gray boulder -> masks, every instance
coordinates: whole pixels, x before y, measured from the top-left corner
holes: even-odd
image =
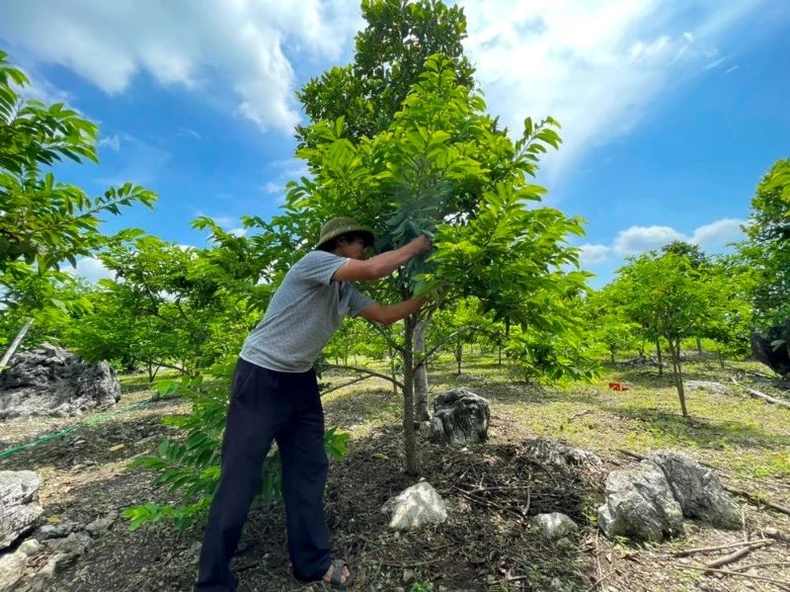
[[[524,452],[536,461],[544,464],[553,465],[565,468],[579,468],[594,472],[600,472],[605,469],[602,460],[593,452],[572,446],[566,441],[547,438],[536,438],[524,442]]]
[[[673,536],[682,532],[683,522],[683,513],[680,505],[673,496],[671,488],[662,470],[655,463],[643,461],[633,468],[612,471],[606,480],[605,503],[599,508],[598,517],[599,525],[607,537],[623,536],[638,540],[660,542],[667,536]]]
[[[487,432],[490,420],[490,410],[488,401],[466,388],[460,387],[437,396],[434,402],[434,414],[431,420],[431,441],[438,443],[446,443],[457,445],[475,444],[485,442],[488,438]]]
[[[425,481],[421,481],[405,490],[396,497],[390,499],[382,506],[382,513],[391,513],[390,528],[398,530],[407,530],[419,528],[425,525],[443,523],[447,518],[447,514],[445,502],[431,484]]]
[[[45,344],[33,351],[18,353],[10,360],[9,367],[0,374],[0,419],[31,416],[63,416],[78,415],[93,409],[103,409],[115,405],[121,397],[120,385],[111,367],[105,361],[95,364],[87,363],[81,358],[53,345]]]
[[[4,549],[12,545],[23,534],[33,527],[35,522],[44,510],[38,502],[38,491],[41,485],[41,480],[38,474],[32,471],[0,471],[0,549]]]
[[[688,455],[673,451],[659,451],[649,456],[650,460],[660,467],[669,483],[675,498],[681,506],[684,516],[701,520],[717,528],[737,529],[741,527],[739,506],[728,493],[724,491],[717,475],[711,470],[701,465]]]

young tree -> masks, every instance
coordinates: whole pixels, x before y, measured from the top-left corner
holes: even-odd
[[[569,326],[572,312],[564,298],[569,286],[583,288],[586,275],[582,272],[563,272],[561,266],[576,263],[577,250],[562,244],[568,233],[582,233],[580,221],[551,208],[525,208],[526,201],[538,201],[544,190],[527,182],[527,176],[535,173],[539,154],[546,151],[545,145],[558,146],[559,140],[550,118],[536,126],[527,118],[523,135],[515,142],[495,128],[480,94],[457,82],[457,63],[442,56],[433,56],[426,62],[426,69],[385,132],[355,142],[345,134],[345,119],[314,122],[305,133],[307,146],[297,153],[308,162],[315,179],[291,183],[284,214],[278,221],[309,245],[323,220],[336,215],[350,215],[376,231],[378,251],[400,247],[421,232],[435,237],[435,252],[427,259],[413,260],[401,272],[379,283],[375,293],[380,300],[388,301],[436,291],[441,284],[452,284],[455,296],[476,296],[484,312],[491,311],[516,323],[531,324],[544,330],[563,330]],[[414,333],[421,316],[417,314],[404,321],[402,342],[397,346],[403,358],[404,416],[407,469],[412,474],[417,471],[414,431],[414,377],[424,358],[415,358]]]
[[[700,277],[707,279],[710,278],[706,272],[709,262],[708,258],[699,246],[691,243],[675,240],[661,248],[661,252],[666,253],[673,253],[679,256],[685,257],[689,262],[691,269],[700,272]],[[697,335],[695,335],[697,350],[699,354],[703,354],[701,339],[702,334],[706,332],[706,328],[701,326]]]
[[[664,339],[669,343],[674,377],[683,416],[688,416],[684,391],[680,353],[680,344],[682,340],[696,335],[701,319],[707,315],[710,298],[707,284],[698,280],[698,272],[694,270],[686,257],[670,253],[659,256],[653,252],[630,261],[629,265],[619,270],[615,288],[625,311],[630,320],[642,326],[653,336]]]
[[[639,329],[639,325],[629,321],[620,303],[620,299],[616,292],[617,288],[616,284],[609,284],[599,291],[592,293],[586,301],[584,307],[585,319],[590,330],[591,338],[605,347],[610,357],[611,364],[615,363],[617,353],[633,347],[636,343]]]

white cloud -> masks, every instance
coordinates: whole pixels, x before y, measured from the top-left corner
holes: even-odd
[[[247,233],[247,229],[242,227],[236,227],[238,228],[233,228],[228,231],[229,234],[239,237],[244,237]]]
[[[121,138],[118,134],[112,136],[100,138],[98,142],[99,147],[106,146],[116,152],[120,151]]]
[[[263,129],[278,129],[290,134],[299,117],[293,94],[295,76],[291,62],[285,55],[286,49],[292,59],[303,56],[337,60],[351,43],[360,23],[358,2],[314,0],[272,2],[268,0],[216,0],[205,2],[178,0],[159,2],[64,0],[55,3],[45,0],[0,3],[0,36],[32,53],[39,61],[66,66],[110,94],[125,92],[138,74],[147,73],[163,85],[179,85],[190,90],[215,94],[229,87],[235,96],[236,112],[254,121]]]
[[[608,254],[611,249],[607,245],[593,244],[584,244],[580,246],[579,262],[583,267],[602,263],[606,261]]]
[[[741,227],[747,221],[738,219],[724,219],[702,226],[696,229],[691,237],[690,242],[696,243],[702,248],[724,246],[737,240],[742,237],[743,233]]]
[[[629,132],[662,96],[707,67],[728,66],[729,42],[736,48],[733,30],[750,11],[758,11],[764,0],[662,2],[658,0],[601,1],[579,0],[462,0],[470,36],[464,43],[492,109],[513,131],[519,131],[526,115],[538,119],[550,114],[562,123],[563,147],[545,157],[544,168],[553,181],[589,150]],[[96,0],[0,2],[0,36],[23,47],[41,62],[63,64],[111,94],[124,92],[139,74],[147,73],[163,84],[183,86],[225,104],[232,98],[234,111],[258,123],[263,130],[278,129],[289,135],[300,115],[292,93],[298,84],[293,63],[307,64],[315,76],[329,63],[345,63],[356,31],[362,26],[358,0],[225,0],[149,2],[142,8],[130,0],[103,2]],[[280,179],[274,178],[262,185],[265,192],[278,193]]]
[[[102,261],[96,258],[90,257],[85,257],[77,260],[77,264],[76,269],[72,268],[66,268],[69,272],[80,276],[93,283],[97,282],[101,279],[115,279],[115,273],[105,267]]]
[[[628,132],[660,97],[704,68],[724,59],[725,47],[734,27],[745,14],[759,8],[761,2],[752,0],[667,2],[655,0],[604,1],[572,0],[477,0],[463,2],[470,33],[466,48],[475,65],[490,107],[514,132],[521,132],[526,115],[538,120],[549,114],[561,123],[563,144],[558,153],[551,151],[543,160],[547,175],[554,180],[585,152]]]
[[[264,193],[272,195],[280,194],[278,203],[282,204],[285,200],[286,192],[285,187],[286,183],[293,180],[298,182],[303,177],[310,177],[306,161],[300,159],[292,158],[292,159],[273,161],[268,167],[270,171],[269,178],[262,186],[261,189]]]
[[[620,256],[635,255],[659,248],[673,241],[683,241],[699,245],[704,251],[716,251],[737,240],[743,234],[740,228],[745,221],[737,219],[722,219],[712,223],[697,227],[689,237],[669,226],[633,226],[620,232],[615,239],[612,248],[615,253]]]
[[[613,249],[615,253],[622,256],[639,254],[650,250],[659,248],[664,245],[676,240],[684,241],[686,239],[684,235],[671,227],[654,225],[652,226],[633,226],[620,232],[617,236],[613,245]]]

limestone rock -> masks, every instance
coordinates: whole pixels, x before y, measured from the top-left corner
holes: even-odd
[[[19,550],[13,553],[8,553],[0,555],[0,592],[10,592],[15,589],[18,582],[24,574],[27,563],[27,555]]]
[[[77,415],[93,409],[103,409],[113,406],[120,398],[121,388],[113,370],[105,361],[95,364],[87,363],[81,358],[55,346],[46,343],[33,351],[18,353],[11,358],[8,368],[0,373],[0,419],[33,416],[62,416]]]
[[[717,475],[710,469],[703,466],[686,454],[673,451],[659,451],[649,456],[650,460],[660,467],[665,475],[675,498],[681,506],[684,516],[701,520],[717,528],[737,529],[741,527],[741,519],[738,505],[730,495],[724,491]]]
[[[41,479],[35,471],[0,471],[0,549],[6,548],[13,544],[20,536],[30,529],[43,511],[38,501],[38,491],[41,485]]]
[[[549,541],[555,541],[565,537],[570,536],[578,532],[579,527],[571,518],[564,514],[557,512],[549,513],[536,515],[533,520],[540,528],[542,536]]]
[[[666,536],[672,536],[682,532],[683,522],[682,508],[673,496],[671,488],[662,470],[655,464],[649,461],[644,461],[632,468],[612,471],[606,480],[605,503],[598,509],[599,525],[607,537],[623,536],[639,540],[662,542]]]
[[[382,512],[391,513],[390,528],[401,530],[416,529],[428,524],[436,524],[443,523],[447,518],[447,514],[445,502],[431,484],[425,481],[421,481],[405,490],[397,496],[387,501],[382,508]]]
[[[685,388],[689,391],[702,391],[718,395],[725,395],[729,393],[729,390],[726,386],[719,382],[699,380],[689,380],[684,383]]]
[[[489,401],[466,388],[462,387],[451,390],[436,397],[434,404],[434,414],[431,420],[431,440],[437,443],[448,443],[454,445],[461,445],[481,443],[486,441],[488,437],[487,432],[490,420]]]
[[[18,550],[24,552],[27,556],[31,556],[36,554],[43,549],[43,545],[36,539],[27,539],[20,544]]]
[[[538,462],[568,468],[579,467],[594,472],[601,472],[604,468],[602,460],[594,452],[571,446],[567,441],[545,438],[528,439],[524,444],[524,451]]]

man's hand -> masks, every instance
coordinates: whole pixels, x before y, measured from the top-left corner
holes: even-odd
[[[429,252],[432,247],[432,242],[426,235],[421,235],[416,238],[412,240],[410,244],[415,248],[417,255],[423,254]]]

